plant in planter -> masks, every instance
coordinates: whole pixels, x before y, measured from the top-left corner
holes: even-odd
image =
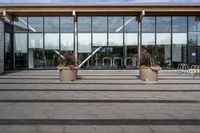
[[[79,69],[75,64],[75,57],[73,52],[70,51],[66,51],[62,54],[60,54],[60,59],[59,57],[60,63],[57,67],[58,71],[59,69],[60,75],[60,80],[63,81],[72,81],[77,79],[77,70]]]
[[[158,79],[158,71],[161,70],[161,67],[156,64],[156,60],[155,59],[146,49],[142,48],[141,51],[141,57],[140,61],[139,74],[140,74],[139,77],[141,80],[148,81],[157,81]]]

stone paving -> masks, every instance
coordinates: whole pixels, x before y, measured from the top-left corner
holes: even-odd
[[[62,82],[58,80],[58,72],[54,70],[39,70],[31,71],[26,70],[24,71],[12,71],[0,76],[0,133],[200,133],[200,77],[193,78],[189,75],[183,74],[181,75],[174,70],[166,71],[162,70],[159,74],[159,81],[154,83],[150,82],[141,81],[137,79],[138,71],[134,70],[107,70],[102,71],[98,70],[83,70],[79,71],[79,80],[71,82]]]

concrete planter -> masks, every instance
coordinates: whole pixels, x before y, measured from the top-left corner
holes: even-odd
[[[146,81],[157,81],[158,79],[158,71],[157,70],[153,70],[150,68],[140,68],[139,71],[139,75],[140,73],[139,78],[140,79]]]
[[[77,79],[77,70],[67,70],[62,69],[58,70],[60,71],[60,80],[63,81],[72,81]]]

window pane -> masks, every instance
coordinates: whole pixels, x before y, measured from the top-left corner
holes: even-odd
[[[124,35],[125,39],[124,37],[125,41],[125,45],[137,45],[138,43],[138,34],[136,33],[125,33],[125,37]]]
[[[93,33],[93,46],[106,46],[107,44],[107,34],[105,33]]]
[[[92,25],[92,31],[95,32],[101,32],[106,33],[107,31],[107,17],[92,17],[93,24]]]
[[[126,33],[134,33],[132,32],[137,33],[138,31],[138,20],[137,22],[136,17],[124,17],[124,28],[126,29],[124,29]]]
[[[30,33],[29,36],[29,68],[32,69],[34,68],[41,69],[43,68],[43,34],[39,33]]]
[[[175,68],[177,67],[178,63],[182,63],[180,62],[186,63],[186,51],[187,37],[187,33],[173,33],[173,40],[172,51],[172,55],[173,59],[172,57],[173,64]]]
[[[187,32],[187,17],[172,17],[173,22],[172,20],[173,24],[173,32]]]
[[[155,45],[155,33],[142,33],[142,45]]]
[[[157,33],[157,43],[158,45],[162,45],[169,44],[170,46],[171,42],[171,33]]]
[[[27,68],[27,34],[25,33],[15,33],[14,36],[14,51],[15,55],[14,53],[15,59],[15,68],[19,69],[23,68]]]
[[[143,48],[145,47],[146,50],[153,55],[155,55],[156,52],[155,47],[155,17],[144,17],[142,23],[142,46],[144,46]]]
[[[109,46],[122,46],[123,44],[123,34],[119,33],[109,33]]]
[[[74,26],[73,17],[69,17],[65,16],[66,17],[60,17],[60,31],[63,33],[73,33],[74,29]]]
[[[173,33],[173,44],[187,44],[187,33]]]
[[[93,35],[93,46],[106,46],[107,44],[107,17],[92,17],[93,23],[92,27]]]
[[[90,53],[91,51],[91,17],[78,17],[78,52],[81,53]]]
[[[157,56],[156,59],[158,64],[162,67],[168,68],[171,67],[171,17],[168,17],[162,16],[160,17],[156,17],[156,28],[157,32],[156,37],[157,41],[155,42],[157,42],[156,47],[157,48],[156,51]]]
[[[78,36],[78,45],[79,43],[78,48],[78,52],[81,53],[90,53],[91,51],[91,33],[79,33]]]
[[[144,17],[142,21],[142,30],[143,34],[145,32],[149,33],[147,32],[155,32],[155,17]]]
[[[186,53],[187,37],[187,17],[183,16],[179,16],[175,17],[172,17],[173,21],[172,20],[173,27],[172,25],[173,29],[173,34],[172,34],[173,36],[172,39],[173,37],[172,44],[173,42],[172,47],[172,63],[173,67],[177,67],[179,63],[186,63]]]
[[[123,17],[109,17],[109,46],[123,46],[123,27],[124,29],[123,22]]]
[[[27,32],[28,31],[27,26],[27,17],[16,17],[14,20],[14,31],[17,32]]]
[[[45,25],[45,32],[59,32],[59,17],[45,17],[44,19],[45,23],[44,27]]]
[[[59,63],[58,61],[59,61],[58,57],[59,59],[57,52],[59,51],[57,50],[46,50],[45,48],[44,55],[44,68],[47,69],[56,69],[56,68]]]
[[[59,49],[59,34],[57,33],[46,33],[45,36],[45,49]]]
[[[125,17],[124,20],[125,21],[124,24],[125,29],[123,30],[125,30],[124,37],[125,45],[137,45],[138,41],[138,32],[137,34],[138,30],[138,22],[136,21],[136,17]]]
[[[43,48],[43,34],[39,33],[30,33],[29,36],[29,48]]]
[[[190,16],[192,17],[188,17],[189,25],[188,23],[189,27],[189,34],[188,32],[189,40],[188,39],[189,43],[188,45],[193,46],[200,46],[200,32],[199,34],[200,28],[200,17],[198,16],[192,16],[194,17]]]
[[[78,17],[78,30],[79,34],[81,32],[88,32],[86,33],[91,32],[91,17]]]
[[[65,50],[63,51],[69,50],[73,51],[74,49],[74,43],[73,39],[74,41],[74,37],[73,33],[61,33],[61,50]]]
[[[28,20],[29,23],[29,27],[28,25],[29,31],[30,32],[43,32],[43,17],[30,17],[28,18],[29,22]]]
[[[27,53],[27,34],[25,33],[15,33],[15,41],[14,39],[15,43],[15,53]]]
[[[189,29],[189,31],[200,31],[200,17],[198,16],[190,16],[189,18],[188,16],[189,25],[188,23]]]
[[[162,33],[170,33],[171,31],[171,17],[156,17],[156,28],[157,32]]]

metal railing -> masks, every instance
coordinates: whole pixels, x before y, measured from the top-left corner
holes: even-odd
[[[178,63],[177,71],[181,74],[186,74],[190,75],[194,78],[198,76],[199,78],[200,76],[200,65],[192,65],[190,68],[187,64],[181,63],[179,65]]]
[[[77,66],[80,68],[81,68],[83,64],[87,62],[92,56],[100,50],[103,46],[98,47],[91,55],[90,55],[81,63]]]

